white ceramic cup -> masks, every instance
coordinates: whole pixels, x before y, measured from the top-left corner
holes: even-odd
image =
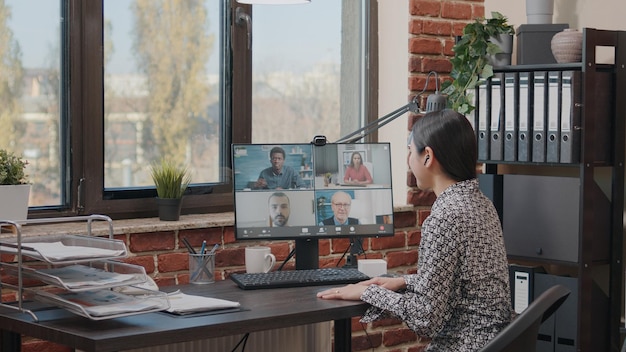
[[[276,258],[271,252],[270,247],[258,246],[245,247],[245,257],[246,273],[256,273],[269,272],[274,266],[276,262]]]

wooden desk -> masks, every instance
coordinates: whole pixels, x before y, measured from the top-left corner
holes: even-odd
[[[0,306],[0,350],[4,352],[20,351],[20,334],[21,334],[69,346],[88,352],[105,352],[147,347],[280,328],[335,320],[335,351],[351,351],[351,317],[362,315],[369,305],[359,301],[345,301],[323,300],[316,298],[315,293],[325,288],[320,286],[264,290],[240,290],[230,279],[206,285],[187,285],[178,287],[183,293],[204,295],[241,302],[243,310],[237,312],[189,317],[180,317],[161,312],[144,314],[114,319],[95,321],[75,315],[64,310],[56,308],[41,310],[35,312],[41,322],[34,323],[30,315]],[[171,287],[162,290],[171,292]]]

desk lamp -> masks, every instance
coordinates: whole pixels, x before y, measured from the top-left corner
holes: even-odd
[[[426,91],[431,75],[434,75],[436,80],[436,90],[434,94],[429,95],[427,99],[425,112],[429,112],[443,110],[447,104],[447,99],[445,95],[439,94],[439,86],[437,72],[432,71],[427,74],[426,83],[423,90],[418,94],[406,105],[401,107],[355,131],[339,139],[336,143],[354,143],[375,131],[409,111],[416,113],[420,113],[418,99]]]

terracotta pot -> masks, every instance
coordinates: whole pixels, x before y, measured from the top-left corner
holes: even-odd
[[[562,63],[581,62],[582,58],[582,33],[575,29],[566,29],[561,32],[555,34],[551,41],[551,48],[553,55],[558,63]]]

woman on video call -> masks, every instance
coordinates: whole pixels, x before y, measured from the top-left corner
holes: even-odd
[[[350,164],[346,168],[344,176],[344,183],[349,184],[372,184],[372,178],[370,173],[366,166],[363,164],[362,155],[358,152],[353,152],[351,158]]]
[[[324,299],[363,300],[371,305],[361,321],[367,323],[381,318],[392,317],[401,319],[419,336],[431,340],[425,351],[477,351],[509,324],[514,315],[511,303],[507,260],[499,217],[491,201],[480,191],[476,177],[477,148],[473,129],[465,117],[452,110],[444,110],[426,114],[415,122],[409,140],[408,163],[420,189],[433,191],[437,197],[432,206],[430,215],[423,221],[416,274],[393,277],[377,277],[357,284],[321,291],[317,296]]]

